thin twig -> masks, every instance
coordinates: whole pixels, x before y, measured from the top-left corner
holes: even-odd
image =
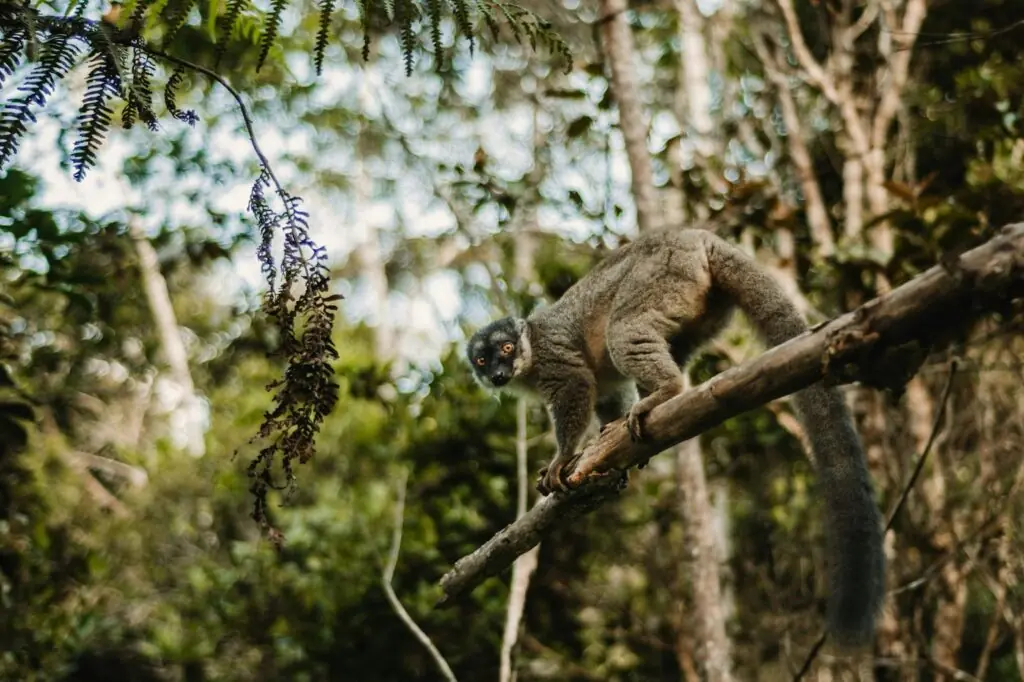
[[[251,147],[259,160],[261,169],[271,181],[278,196],[285,203],[285,210],[291,215],[291,208],[285,198],[291,196],[284,188],[276,176],[268,159],[258,143],[252,116],[240,93],[221,75],[209,68],[153,48],[145,44],[142,49],[153,56],[162,58],[179,65],[203,74],[223,87],[234,99],[239,109]],[[308,280],[311,275],[308,259],[300,247],[297,252],[304,274]]]
[[[399,618],[431,654],[444,677],[451,682],[457,682],[454,674],[443,656],[424,632],[415,622],[401,603],[396,594],[392,585],[392,581],[397,564],[401,546],[403,527],[405,499],[408,479],[408,470],[403,470],[400,476],[394,513],[395,519],[390,552],[383,572],[382,583],[386,596]]]
[[[945,406],[949,398],[958,366],[958,360],[955,358],[951,360],[946,384],[933,422],[933,426],[923,451],[917,462],[913,471],[894,507],[888,516],[885,531],[890,530],[897,515],[904,505],[922,470],[932,448],[945,413]]]
[[[223,76],[208,68],[190,61],[169,54],[165,52],[145,45],[143,49],[152,56],[158,57],[200,73],[215,81],[225,89],[233,98],[238,106],[253,150],[278,192],[284,192],[284,188],[278,180],[271,167],[269,161],[258,144],[251,114],[240,94]]]
[[[793,677],[793,682],[799,682],[809,670],[811,665],[816,658],[823,646],[827,638],[827,631],[823,631],[818,638],[812,647],[802,666]]]

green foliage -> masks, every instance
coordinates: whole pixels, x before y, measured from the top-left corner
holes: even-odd
[[[186,25],[195,0],[174,0],[157,4],[139,0],[123,26],[83,19],[86,3],[78,3],[70,16],[48,15],[28,6],[0,3],[0,30],[6,38],[0,53],[0,78],[10,75],[34,41],[44,39],[41,58],[18,89],[25,94],[5,104],[0,112],[0,168],[10,163],[29,124],[36,120],[32,107],[42,107],[62,79],[77,65],[82,43],[88,47],[86,90],[78,119],[78,137],[70,157],[75,179],[81,181],[95,164],[119,99],[123,104],[120,118],[123,128],[131,128],[138,117],[153,131],[158,129],[158,117],[151,104],[157,63],[171,71],[164,85],[164,105],[170,117],[194,126],[199,114],[178,104],[187,71],[199,72],[228,84],[203,66],[173,55],[174,39]],[[295,479],[291,463],[313,457],[316,431],[335,402],[335,386],[328,367],[336,352],[329,338],[336,309],[327,293],[326,253],[309,238],[306,214],[298,208],[301,201],[280,185],[253,137],[252,142],[260,163],[260,173],[251,192],[250,206],[261,233],[260,260],[270,288],[264,301],[266,313],[279,325],[280,353],[287,361],[284,378],[268,387],[275,392],[276,407],[269,412],[257,436],[270,441],[250,467],[255,497],[254,517],[265,524],[265,493],[271,485],[270,470],[279,455],[287,486]],[[362,0],[361,11],[366,59],[372,31],[399,30],[406,74],[412,73],[420,23],[427,18],[437,69],[442,69],[442,13],[440,0],[427,0],[425,7],[413,0],[399,0],[393,4]],[[500,28],[495,15],[500,12],[518,42],[525,37],[533,49],[544,43],[570,68],[572,59],[567,46],[550,25],[522,7],[485,1],[477,6],[496,37]],[[229,0],[220,15],[211,17],[218,37],[213,59],[219,63],[247,5],[243,0]],[[277,38],[282,15],[291,4],[286,0],[272,0],[259,43],[256,70],[262,69]],[[320,4],[313,58],[318,74],[322,68],[335,2],[326,0]],[[451,0],[452,11],[463,35],[471,37],[471,9],[466,0]],[[279,289],[270,245],[278,230],[283,235],[284,251]],[[146,34],[159,28],[164,48],[155,47]],[[271,185],[278,208],[272,208],[262,190]],[[305,291],[296,298],[291,289],[301,282]],[[126,62],[129,48],[133,52],[130,67]],[[149,9],[160,6],[159,18]]]
[[[270,49],[277,37],[282,14],[287,6],[289,0],[271,0],[271,8],[270,13],[266,20],[264,31],[260,43],[260,50],[256,68],[257,72],[262,67],[269,53]],[[321,31],[326,31],[327,29],[325,24],[321,23]]]
[[[137,116],[146,124],[150,131],[155,132],[159,129],[156,116],[152,107],[152,79],[155,73],[155,66],[152,56],[143,49],[134,46],[131,68],[132,78],[127,90],[126,104],[122,112],[122,124],[125,129],[131,129]]]
[[[0,167],[6,165],[17,151],[21,137],[25,134],[28,124],[35,121],[35,114],[31,107],[42,107],[54,90],[57,81],[62,80],[74,66],[79,52],[81,48],[67,35],[56,34],[48,36],[42,46],[39,62],[30,72],[17,90],[23,95],[14,98],[5,103],[0,111]],[[13,26],[27,31],[28,23]],[[6,10],[0,6],[0,13]],[[28,45],[26,40],[22,45]]]
[[[198,122],[199,118],[197,113],[193,110],[185,109],[180,109],[177,103],[178,92],[181,88],[184,80],[185,70],[184,66],[180,66],[172,72],[166,83],[164,90],[164,99],[167,110],[173,118],[193,126]]]
[[[24,46],[28,32],[24,26],[18,26],[9,31],[3,31],[3,42],[0,42],[0,87],[3,87],[5,81],[15,70],[21,62]]]
[[[320,14],[319,23],[314,51],[314,60],[316,71],[319,76],[322,72],[324,54],[328,44],[330,23],[336,4],[336,0],[319,0]]]
[[[86,83],[86,90],[78,119],[79,137],[71,154],[71,160],[74,170],[75,179],[81,181],[85,176],[87,169],[96,164],[96,154],[109,128],[113,112],[107,103],[122,92],[118,65],[121,49],[117,53],[95,52],[90,60],[90,70]]]

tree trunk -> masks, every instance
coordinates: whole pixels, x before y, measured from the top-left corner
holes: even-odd
[[[601,0],[603,48],[611,71],[611,88],[617,103],[619,114],[619,127],[622,132],[632,175],[632,192],[636,208],[638,228],[643,231],[658,225],[656,218],[657,201],[654,188],[652,167],[647,146],[648,126],[636,84],[634,60],[634,42],[626,14],[628,7],[626,0]]]
[[[722,553],[716,537],[714,510],[710,504],[699,438],[693,438],[680,445],[676,452],[678,492],[681,499],[681,511],[689,553],[694,611],[694,636],[696,640],[696,659],[703,662],[707,682],[727,682],[732,679],[730,643],[725,631],[726,605],[722,595],[719,565]]]
[[[389,285],[385,268],[386,264],[381,248],[379,227],[368,217],[371,213],[368,208],[373,199],[372,180],[358,144],[357,149],[360,155],[355,182],[355,223],[362,233],[362,239],[355,253],[375,311],[373,332],[375,357],[382,362],[393,360],[397,351],[395,329],[387,312]],[[369,70],[362,74],[359,93],[360,103],[364,110],[370,109],[373,96],[370,77],[373,72]]]
[[[178,326],[166,281],[160,270],[157,254],[134,216],[129,222],[129,232],[135,247],[142,281],[151,314],[156,325],[161,351],[170,369],[171,377],[182,394],[178,409],[174,415],[182,421],[180,430],[174,429],[184,436],[184,448],[191,456],[200,457],[205,454],[204,428],[205,416],[203,403],[196,391],[188,363],[187,351]]]
[[[713,511],[708,500],[707,485],[699,439],[692,439],[677,451],[677,486],[685,502],[681,514],[685,535],[698,541],[691,559],[697,641],[705,664],[709,681],[724,682],[731,679],[730,647],[725,633],[724,610],[721,598],[719,560],[722,553],[716,545],[713,524]],[[605,47],[612,74],[612,86],[619,109],[620,127],[626,140],[626,149],[633,172],[633,190],[640,230],[644,231],[660,223],[654,216],[652,165],[646,146],[647,123],[635,84],[633,42],[624,11],[626,7],[624,0],[602,0],[604,15],[610,17],[605,26]],[[694,88],[686,96],[688,116],[681,119],[681,127],[697,129],[703,151],[712,154],[710,103],[707,61],[702,18],[693,0],[678,0],[685,39],[683,62],[694,59],[697,63],[688,67],[683,76],[684,86]]]

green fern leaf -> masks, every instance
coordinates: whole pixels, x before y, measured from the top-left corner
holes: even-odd
[[[494,40],[498,41],[500,37],[500,26],[495,13],[490,5],[486,3],[478,3],[478,8],[482,16],[484,21],[491,33]]]
[[[68,35],[55,35],[49,37],[42,47],[39,61],[35,68],[30,72],[18,89],[24,95],[12,99],[5,103],[0,113],[0,169],[16,154],[20,139],[25,132],[28,124],[35,122],[36,118],[32,109],[33,105],[42,106],[51,94],[57,82],[65,77],[75,64],[81,48]]]
[[[358,0],[361,26],[363,30],[362,58],[365,63],[369,60],[370,47],[371,43],[369,16],[372,9],[371,0]]]
[[[248,0],[228,0],[224,12],[218,19],[217,24],[217,45],[214,60],[215,66],[219,66],[222,58],[226,52],[229,42],[239,17],[248,4]]]
[[[331,17],[335,8],[336,0],[320,0],[320,10],[318,31],[315,44],[314,57],[315,66],[317,75],[321,75],[325,51],[329,40],[329,32]]]
[[[261,69],[268,55],[272,45],[277,37],[283,12],[287,5],[288,0],[272,0],[271,11],[266,21],[264,33],[261,39],[260,51],[256,68],[257,72]]]
[[[431,42],[433,50],[435,65],[435,70],[441,71],[443,63],[443,49],[440,26],[441,26],[441,0],[426,0],[427,14],[429,18],[431,37]]]
[[[18,27],[4,36],[0,46],[0,88],[2,88],[7,77],[12,75],[21,62],[23,52],[26,46],[27,30],[22,27]]]
[[[471,55],[473,54],[475,45],[473,29],[469,17],[469,7],[466,0],[449,0],[457,28],[468,41]]]
[[[520,20],[520,16],[516,14],[516,7],[510,7],[504,3],[500,2],[494,2],[493,5],[497,7],[504,17],[517,43],[521,44],[524,27]],[[480,3],[481,7],[487,7],[486,2]]]
[[[149,8],[155,3],[155,0],[135,0],[131,17],[131,21],[135,22],[141,25]],[[82,2],[83,6],[88,3]]]
[[[83,180],[89,168],[95,165],[97,152],[103,142],[110,125],[113,112],[108,104],[111,99],[121,94],[121,81],[114,56],[102,51],[96,51],[89,57],[89,72],[86,82],[86,90],[78,120],[79,136],[71,153],[70,158],[74,171],[74,178],[78,181]]]
[[[177,105],[177,92],[184,81],[184,67],[178,67],[172,74],[165,85],[164,94],[165,104],[170,114],[176,119],[185,122],[192,127],[200,119],[194,110],[182,110]]]
[[[413,25],[416,19],[416,9],[411,0],[394,0],[395,19],[399,26],[400,39],[406,76],[411,76],[414,62],[414,52],[416,48],[415,32]]]
[[[166,46],[171,43],[179,30],[187,20],[188,16],[197,0],[168,0],[161,13],[162,18],[166,28],[166,34],[163,42]]]
[[[134,47],[131,69],[131,81],[125,92],[126,105],[122,112],[122,124],[125,129],[131,128],[134,123],[136,116],[144,122],[151,131],[156,132],[159,128],[152,104],[152,80],[155,70],[152,58],[142,47]]]

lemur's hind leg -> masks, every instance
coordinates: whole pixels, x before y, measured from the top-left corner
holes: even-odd
[[[639,389],[648,394],[630,407],[627,417],[627,427],[633,441],[640,441],[643,437],[642,419],[650,410],[681,392],[683,387],[683,375],[672,354],[668,340],[675,330],[667,327],[665,317],[654,311],[618,316],[609,322],[607,345],[610,357],[619,372],[635,381]]]

